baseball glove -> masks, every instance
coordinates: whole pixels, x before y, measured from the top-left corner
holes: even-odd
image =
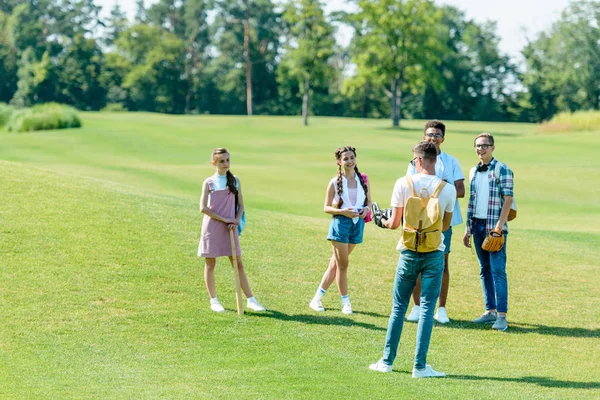
[[[380,209],[376,201],[372,205],[372,218],[374,223],[378,226],[382,228],[387,229],[383,224],[383,222],[387,220],[391,217],[392,213],[392,209],[391,208],[387,208],[383,210]]]
[[[501,230],[497,229],[493,229],[488,235],[485,239],[482,245],[482,249],[489,252],[498,252],[503,248],[504,244],[504,236]]]

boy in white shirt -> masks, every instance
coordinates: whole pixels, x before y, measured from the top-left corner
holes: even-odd
[[[436,176],[455,186],[457,194],[457,198],[462,198],[465,196],[464,175],[457,159],[449,154],[442,151],[441,146],[445,139],[445,126],[440,120],[431,120],[426,123],[424,129],[424,141],[432,143],[436,146],[437,154],[437,160],[435,168]],[[439,323],[446,323],[450,322],[446,309],[446,304],[449,288],[449,257],[453,226],[460,225],[463,221],[459,203],[456,201],[451,223],[449,229],[443,232],[445,245],[444,256],[444,274],[442,279],[442,283],[438,309],[434,317]],[[415,322],[419,320],[420,306],[421,281],[419,277],[416,287],[413,292],[414,307],[407,317],[408,321]],[[413,163],[409,163],[407,170],[407,175],[413,175],[417,173]]]
[[[432,366],[425,364],[433,327],[433,313],[440,291],[444,267],[443,261],[445,247],[442,233],[436,250],[425,252],[417,252],[406,247],[402,237],[397,247],[400,253],[393,290],[393,305],[389,320],[383,356],[377,363],[370,365],[370,369],[381,372],[391,372],[401,335],[405,316],[417,278],[420,274],[422,278],[421,306],[415,358],[412,377],[417,378],[442,377],[446,374],[433,370]],[[453,185],[446,184],[435,175],[435,168],[437,152],[434,143],[422,142],[413,147],[413,152],[417,175],[402,177],[396,182],[392,196],[392,216],[383,223],[386,228],[397,229],[400,225],[407,200],[414,194],[406,180],[410,179],[416,193],[420,193],[425,188],[429,194],[434,193],[444,184],[438,196],[439,210],[443,214],[442,231],[449,228],[456,199],[456,191]]]

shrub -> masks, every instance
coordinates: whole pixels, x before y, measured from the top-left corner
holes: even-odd
[[[102,112],[124,112],[128,111],[126,107],[121,103],[108,103],[105,107],[100,110]]]
[[[562,112],[556,115],[548,122],[543,123],[539,128],[539,131],[544,133],[555,132],[580,131],[593,130],[600,130],[600,111],[589,110],[587,111],[577,111],[573,113],[567,112]]]
[[[13,111],[9,120],[4,129],[11,132],[20,132],[57,129],[64,129],[81,127],[81,121],[76,110],[72,107],[56,103],[45,103],[47,104],[36,105],[31,108],[19,109]]]
[[[5,103],[0,103],[0,127],[6,124],[10,118],[10,117],[14,110],[14,107],[10,106]]]

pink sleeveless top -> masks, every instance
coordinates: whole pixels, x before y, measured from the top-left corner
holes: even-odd
[[[229,231],[227,224],[204,215],[203,219],[201,236],[199,245],[198,254],[199,257],[214,258],[224,256],[232,256]],[[235,218],[235,195],[227,188],[223,190],[215,190],[214,185],[209,178],[208,183],[209,191],[208,208],[223,217],[228,218]],[[240,256],[241,254],[237,229],[233,229],[236,251],[236,255]]]

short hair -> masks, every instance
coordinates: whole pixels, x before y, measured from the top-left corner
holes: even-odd
[[[412,149],[413,153],[424,160],[435,163],[437,158],[437,148],[432,142],[423,141],[416,144]]]
[[[481,137],[487,138],[489,144],[493,146],[494,146],[494,137],[489,133],[484,133],[481,133],[475,137],[474,142],[474,146],[478,138],[483,138]]]
[[[445,136],[445,124],[438,120],[429,120],[425,125],[424,130],[424,134],[429,128],[433,128],[441,130],[442,134],[442,136]]]

